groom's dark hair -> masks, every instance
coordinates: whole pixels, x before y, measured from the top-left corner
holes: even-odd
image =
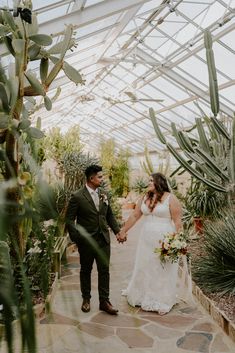
[[[97,174],[98,172],[102,171],[102,166],[93,164],[93,165],[88,166],[85,171],[85,173],[87,180],[92,176]]]

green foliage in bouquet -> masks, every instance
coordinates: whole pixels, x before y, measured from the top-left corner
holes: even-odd
[[[234,295],[235,293],[235,235],[234,237],[235,229],[235,215],[232,213],[226,213],[222,219],[216,222],[206,222],[204,228],[204,235],[203,250],[205,255],[196,259],[192,265],[192,272],[195,282],[203,289],[208,292],[217,292],[222,295],[227,293]]]
[[[161,263],[171,262],[172,263],[177,262],[180,256],[182,255],[186,255],[188,251],[188,238],[187,234],[183,231],[182,231],[178,233],[174,232],[170,233],[167,233],[164,237],[164,239],[159,241],[160,246],[155,248],[154,252],[158,254],[159,254]]]

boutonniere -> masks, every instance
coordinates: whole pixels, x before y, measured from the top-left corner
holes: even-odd
[[[107,205],[108,205],[108,198],[106,194],[102,193],[99,194],[100,201],[101,201]]]

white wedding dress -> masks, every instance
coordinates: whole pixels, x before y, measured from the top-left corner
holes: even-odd
[[[157,204],[152,213],[143,201],[141,205],[141,210],[143,214],[140,229],[139,228],[140,234],[136,255],[134,268],[132,276],[128,286],[126,290],[122,291],[122,295],[126,295],[128,302],[131,306],[139,306],[146,311],[157,311],[166,313],[170,311],[173,305],[179,301],[178,296],[177,284],[178,280],[178,263],[167,263],[163,265],[161,263],[158,254],[154,253],[154,249],[159,246],[159,240],[163,239],[166,233],[175,231],[175,227],[170,214],[169,203],[170,195],[162,202]]]

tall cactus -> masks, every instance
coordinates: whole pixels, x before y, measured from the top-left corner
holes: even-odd
[[[209,30],[206,30],[204,34],[204,40],[206,51],[207,64],[208,68],[209,80],[209,85],[210,97],[211,109],[215,117],[218,115],[219,111],[219,101],[218,86],[216,69],[215,64],[214,55],[212,47],[212,38],[211,34]]]
[[[38,33],[38,29],[36,15],[32,12],[32,21],[26,21],[22,16],[14,17],[8,9],[0,11],[0,39],[4,43],[11,57],[12,63],[8,72],[0,66],[0,148],[5,158],[5,171],[4,176],[6,180],[13,178],[17,180],[22,168],[21,160],[22,156],[20,149],[26,138],[42,138],[43,134],[38,128],[32,127],[28,112],[26,99],[32,99],[33,96],[42,96],[47,110],[52,110],[52,102],[47,95],[50,85],[62,69],[66,76],[71,80],[77,84],[83,84],[84,82],[79,72],[72,67],[64,60],[66,52],[76,45],[73,36],[73,25],[67,26],[63,39],[58,43],[53,45],[53,41],[51,36]],[[18,184],[17,186],[8,190],[8,198],[14,206],[10,211],[14,214],[20,209],[20,189]],[[20,252],[23,257],[24,251],[24,232],[17,221],[11,234],[16,237]],[[31,1],[24,1],[29,5],[26,9],[29,14],[31,11]],[[35,62],[39,63],[38,68],[39,76],[35,75]]]
[[[213,189],[225,193],[234,193],[235,189],[235,117],[234,115],[231,135],[222,122],[216,118],[219,111],[219,99],[218,88],[214,58],[212,47],[212,40],[210,32],[206,30],[204,38],[205,43],[209,76],[209,85],[211,108],[214,116],[210,118],[206,116],[200,119],[196,119],[196,126],[198,138],[195,138],[185,132],[177,130],[175,123],[171,123],[172,134],[182,151],[188,159],[187,160],[167,141],[160,128],[152,108],[149,111],[153,126],[157,136],[161,143],[163,143],[183,168],[187,171],[194,177]]]

